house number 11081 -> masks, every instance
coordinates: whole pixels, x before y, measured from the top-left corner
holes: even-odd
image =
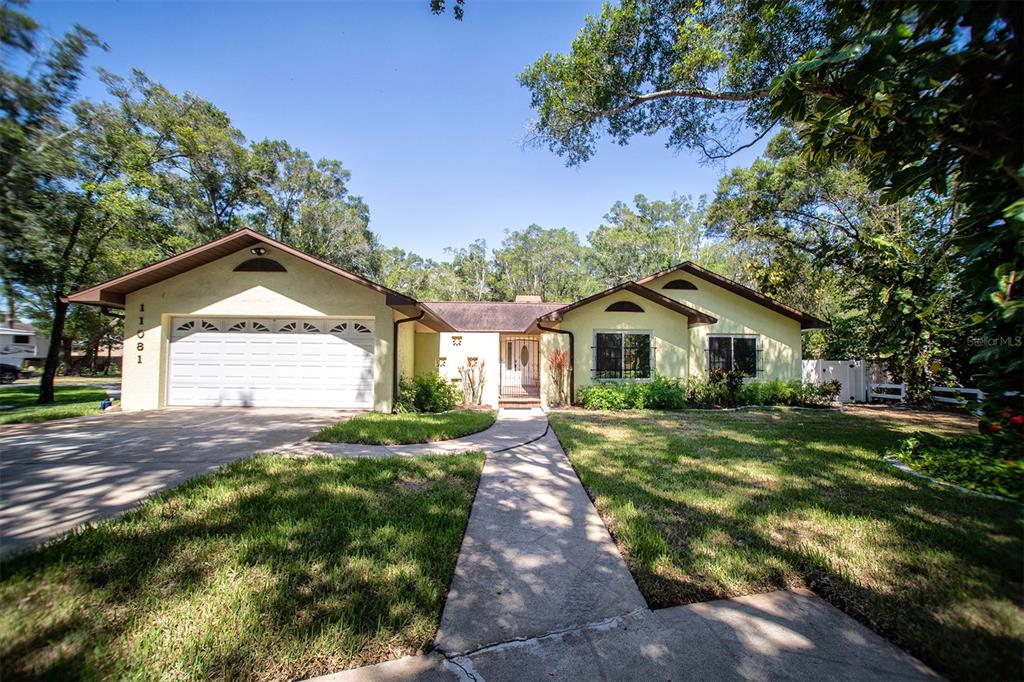
[[[143,338],[145,333],[142,327],[144,323],[144,316],[140,313],[144,313],[144,304],[140,303],[139,308],[140,315],[139,318],[139,324],[140,326],[137,332],[137,337],[140,341],[136,345],[136,349],[139,353],[137,356],[137,364],[142,364],[143,360],[141,354],[144,349],[144,344],[141,340]]]

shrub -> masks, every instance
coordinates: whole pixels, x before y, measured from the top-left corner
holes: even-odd
[[[597,410],[604,409],[682,409],[685,405],[685,392],[680,380],[656,375],[652,380],[644,382],[600,383],[582,388],[578,393],[579,402],[587,409]]]
[[[463,400],[463,393],[455,384],[435,374],[425,374],[410,378],[402,376],[399,383],[399,394],[395,404],[396,412],[428,412],[432,413],[448,411],[452,409]]]
[[[831,380],[819,384],[811,383],[807,383],[802,386],[801,397],[803,404],[813,406],[827,406],[833,403],[838,399],[841,389],[841,382],[838,380]]]
[[[657,374],[653,380],[645,384],[636,384],[644,389],[644,402],[643,406],[652,409],[682,409],[685,405],[685,396],[684,389],[680,381],[675,378],[668,378]]]
[[[692,376],[683,381],[658,375],[648,382],[612,383],[596,384],[581,389],[578,394],[579,402],[587,409],[681,409],[685,407],[726,407],[738,405],[828,405],[838,397],[840,386],[838,380],[819,384],[803,384],[799,381],[768,380],[764,381],[744,381],[741,373],[713,370],[709,377]]]
[[[625,409],[633,406],[628,402],[629,385],[623,384],[599,384],[584,387],[577,393],[579,401],[584,408],[592,410]]]
[[[712,384],[718,384],[724,386],[725,406],[736,406],[739,392],[744,383],[744,376],[741,372],[735,371],[728,371],[720,369],[714,369],[709,372],[708,381]]]
[[[786,381],[778,379],[763,381],[750,381],[743,384],[737,397],[739,404],[748,405],[799,405],[803,401],[801,381]]]
[[[989,441],[993,450],[1003,457],[1018,459],[1024,458],[1024,410],[1024,406],[1019,405],[1007,407],[997,413],[991,408],[985,407],[978,424],[979,433]]]
[[[724,406],[728,404],[728,397],[727,388],[724,382],[713,382],[702,376],[692,376],[687,378],[685,386],[685,400],[687,405],[697,407],[709,407]]]
[[[1017,458],[1009,458],[989,439],[981,435],[951,438],[919,433],[903,442],[900,448],[889,453],[915,470],[943,481],[988,494],[994,494],[1018,500],[1024,499],[1024,460]]]

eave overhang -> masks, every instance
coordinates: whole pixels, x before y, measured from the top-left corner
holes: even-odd
[[[717,322],[716,318],[665,296],[635,282],[626,282],[588,297],[538,318],[539,323],[557,323],[562,321],[565,315],[575,309],[621,291],[628,291],[686,317],[688,321],[688,327],[707,324],[713,324]]]
[[[409,316],[414,316],[425,309],[417,300],[314,257],[262,234],[249,229],[241,229],[220,238],[144,267],[127,274],[65,296],[65,302],[114,308],[123,308],[128,294],[186,272],[242,250],[261,244],[267,245],[338,276],[383,294],[388,306]],[[434,313],[427,311],[422,323],[438,331],[450,331],[450,327]]]

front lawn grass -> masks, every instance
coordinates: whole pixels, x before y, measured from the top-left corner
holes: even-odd
[[[431,643],[438,623],[482,465],[483,454],[409,459],[291,459],[260,454],[170,491],[122,517],[3,561],[0,585],[0,679],[297,679],[424,651]]]
[[[495,421],[495,412],[475,410],[455,410],[441,413],[399,413],[395,414],[369,413],[324,428],[311,438],[317,441],[364,444],[387,445],[424,443],[448,440],[476,433],[490,427]]]
[[[571,461],[616,540],[649,603],[654,608],[806,586],[947,676],[963,679],[1021,679],[1024,639],[1022,514],[1020,505],[961,494],[901,473],[882,460],[881,454],[912,432],[924,430],[949,435],[967,432],[972,426],[941,415],[907,413],[909,420],[890,410],[809,411],[781,408],[731,412],[560,412],[549,418]]]
[[[39,395],[39,387],[37,383],[26,385],[12,385],[0,387],[0,405],[15,405],[13,408],[0,410],[0,424],[39,422],[98,413],[100,402],[108,397],[104,389],[96,386],[68,385],[54,387],[55,402],[48,405],[35,405]]]

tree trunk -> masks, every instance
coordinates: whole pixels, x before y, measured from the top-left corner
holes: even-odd
[[[9,318],[9,324],[13,326],[13,323],[17,320],[16,313],[16,306],[14,284],[8,272],[3,272],[3,288],[6,307],[5,316]]]
[[[61,300],[59,292],[54,298],[52,327],[50,344],[40,382],[38,404],[49,404],[54,402],[54,381],[60,361],[60,354],[64,339],[64,330],[69,304]]]

